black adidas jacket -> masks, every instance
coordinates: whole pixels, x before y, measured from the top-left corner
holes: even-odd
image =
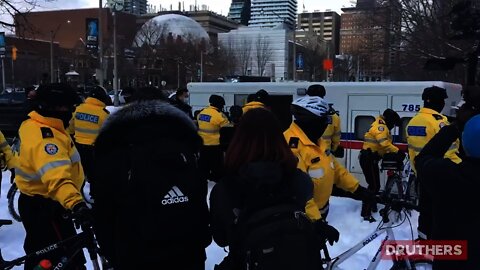
[[[203,266],[205,259],[205,248],[212,242],[209,230],[207,197],[207,181],[199,177],[196,164],[196,155],[202,142],[196,131],[193,121],[184,113],[166,102],[158,101],[139,101],[130,104],[112,115],[104,125],[95,143],[96,182],[94,212],[99,243],[103,253],[113,262],[115,269],[152,269],[160,267],[177,267],[174,269],[199,269],[192,265]]]

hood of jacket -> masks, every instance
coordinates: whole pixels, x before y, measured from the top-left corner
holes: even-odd
[[[105,148],[125,146],[136,142],[142,142],[146,143],[163,141],[167,143],[170,140],[178,141],[190,145],[194,149],[198,149],[201,145],[201,139],[197,133],[197,129],[193,121],[182,111],[167,102],[159,100],[145,100],[133,102],[127,105],[110,116],[104,124],[100,131],[95,144],[99,151]]]

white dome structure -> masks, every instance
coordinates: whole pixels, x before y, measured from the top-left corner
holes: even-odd
[[[157,16],[147,21],[140,29],[137,33],[133,45],[139,47],[146,43],[150,45],[158,45],[162,37],[165,38],[172,32],[173,37],[181,36],[182,39],[195,43],[200,43],[203,38],[207,44],[210,42],[208,34],[198,22],[188,17],[177,14],[166,14]]]

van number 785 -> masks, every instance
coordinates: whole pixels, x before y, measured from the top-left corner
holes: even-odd
[[[402,104],[403,110],[404,111],[415,112],[413,111],[418,112],[420,109],[420,105],[416,104],[418,105],[412,104]]]

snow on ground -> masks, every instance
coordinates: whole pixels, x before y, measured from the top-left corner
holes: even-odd
[[[352,247],[357,243],[362,240],[375,230],[379,223],[372,223],[364,222],[360,215],[361,202],[346,198],[341,198],[333,197],[330,202],[330,212],[327,219],[329,223],[340,231],[340,240],[332,247],[329,246],[330,255],[333,257]],[[22,224],[14,221],[14,225],[0,227],[0,247],[5,259],[10,260],[22,256],[24,252],[22,247],[25,234]],[[384,236],[383,235],[375,240],[349,259],[339,266],[346,270],[366,268],[371,259],[378,249]],[[413,239],[417,238],[416,231],[418,214],[414,211],[410,218],[412,226],[406,221],[398,227],[394,229],[395,239],[406,240]],[[1,188],[0,209],[0,219],[11,219],[7,207],[6,194],[10,186],[9,180],[10,176],[10,172],[4,172]],[[213,242],[207,249],[207,253],[206,270],[212,270],[215,264],[218,264],[227,253]],[[377,269],[389,269],[391,266],[391,261],[382,261]],[[378,213],[374,217],[378,220],[380,220]],[[88,270],[93,268],[88,262]],[[17,267],[13,269],[23,269],[23,267]],[[210,182],[210,189],[214,185]]]

